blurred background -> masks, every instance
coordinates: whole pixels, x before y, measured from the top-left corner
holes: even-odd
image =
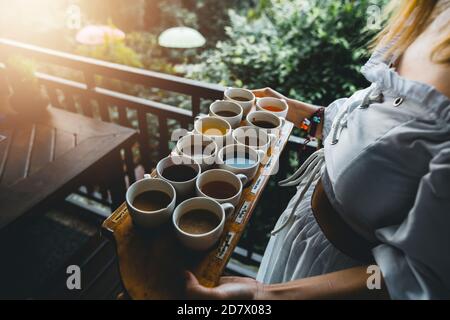
[[[382,7],[388,0],[363,0],[349,1],[327,0],[229,0],[225,1],[209,0],[20,0],[13,1],[0,0],[0,36],[74,53],[83,54],[110,61],[162,72],[178,74],[187,77],[225,85],[243,86],[253,88],[270,86],[292,97],[324,105],[339,97],[348,95],[364,84],[364,80],[357,72],[368,56],[367,43],[380,26],[373,18],[371,8]],[[200,48],[188,50],[169,49],[158,46],[158,37],[163,30],[178,26],[187,26],[199,31],[206,40],[206,44]],[[112,48],[97,47],[93,50],[82,45],[74,39],[78,31],[87,25],[111,25],[123,31],[127,35],[124,39],[111,44]]]
[[[388,0],[226,0],[13,0],[0,0],[0,37],[70,53],[214,84],[251,88],[270,87],[290,97],[325,106],[337,98],[348,96],[367,83],[358,70],[369,57],[368,42],[382,27],[381,10]],[[81,247],[84,242],[98,230],[98,224],[93,226],[74,215],[67,216],[59,211],[45,215],[49,220],[32,225],[21,240],[24,248],[32,253],[32,259],[44,261],[26,281],[43,282],[47,275],[58,268],[58,263]],[[254,274],[269,237],[270,231],[295,190],[279,190],[275,183],[293,172],[301,161],[314,147],[302,153],[300,144],[290,143],[285,153],[281,169],[271,180],[240,244],[254,265],[244,266],[250,275]],[[119,80],[103,79],[102,86],[116,91],[185,109],[192,109],[191,100],[182,95]],[[63,66],[53,66],[32,60],[34,69],[76,81],[81,80],[80,72]],[[148,115],[149,153],[153,165],[160,156],[157,145],[158,129],[155,119]],[[112,209],[75,195],[74,198],[106,216]],[[38,250],[33,247],[33,237],[45,238],[48,243]],[[127,117],[131,126],[137,127],[138,120],[133,110],[128,110]],[[179,127],[179,122],[168,119],[169,131]],[[139,163],[139,148],[133,150],[134,163]],[[116,109],[110,109],[112,121],[119,118]],[[200,106],[200,111],[205,112],[208,105],[207,101]],[[185,33],[171,29],[182,26]],[[145,170],[137,168],[137,177]]]

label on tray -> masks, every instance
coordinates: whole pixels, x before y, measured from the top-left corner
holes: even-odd
[[[251,202],[252,201],[245,201],[241,207],[236,217],[235,222],[239,224],[240,224],[243,222],[246,215],[250,206]]]
[[[262,185],[262,181],[264,177],[263,175],[260,175],[254,184],[251,190],[252,195],[253,194],[257,194],[257,193],[261,187]]]
[[[113,223],[117,223],[123,218],[124,218],[127,212],[127,207],[122,208],[115,216],[114,215],[112,219]]]
[[[266,163],[264,167],[264,171],[267,172],[269,172],[273,162],[274,156],[271,156]]]
[[[225,256],[231,245],[232,240],[234,237],[236,233],[231,231],[227,233],[224,240],[220,245],[218,249],[218,252],[216,256],[218,259],[222,260]]]
[[[282,143],[282,140],[284,139],[279,138],[276,143],[275,145],[275,149],[279,149]]]

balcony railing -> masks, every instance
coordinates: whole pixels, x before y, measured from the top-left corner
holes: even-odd
[[[201,112],[206,112],[210,102],[222,98],[224,89],[222,86],[187,79],[175,76],[126,66],[44,48],[7,39],[0,39],[0,72],[5,72],[8,58],[15,55],[32,58],[39,66],[36,76],[49,98],[52,106],[83,114],[89,117],[95,117],[108,122],[115,122],[123,126],[134,128],[139,131],[139,140],[134,146],[121,152],[123,162],[124,178],[128,184],[136,180],[136,168],[142,168],[141,172],[150,172],[160,158],[168,154],[170,149],[170,139],[173,128],[191,129],[194,118]],[[94,182],[77,191],[85,196],[112,207],[107,186],[98,185]],[[259,264],[260,256],[255,254],[252,247],[252,241],[243,241],[246,246],[236,249],[236,255],[246,263]],[[130,88],[137,85],[148,91],[158,89],[163,93],[155,96],[162,97],[159,101],[131,94],[124,87]],[[299,150],[299,137],[292,137],[288,146],[289,150],[282,155],[280,168],[286,171],[289,153],[293,150]],[[168,97],[174,94],[181,95],[181,100],[189,100],[191,104],[184,108],[166,103]],[[56,73],[54,68],[62,67],[63,71]],[[235,271],[240,272],[237,264]],[[68,74],[67,69],[71,70]]]

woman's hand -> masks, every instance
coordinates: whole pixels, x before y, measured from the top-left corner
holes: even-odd
[[[252,91],[257,98],[267,97],[271,97],[281,99],[289,99],[280,93],[269,87],[267,87],[265,88],[258,89],[252,90]]]
[[[235,277],[222,277],[218,286],[214,288],[209,288],[202,286],[191,272],[186,272],[186,297],[192,299],[261,299],[268,300],[277,299],[288,300],[293,299],[298,300],[321,299],[389,299],[389,295],[383,278],[381,278],[381,289],[377,290],[372,290],[368,289],[367,284],[368,275],[367,270],[367,266],[360,266],[352,268],[338,271],[330,273],[291,281],[283,283],[265,285],[251,278]]]
[[[263,284],[251,278],[239,277],[223,277],[221,278],[218,286],[213,288],[208,288],[200,284],[195,276],[191,272],[187,271],[186,274],[186,297],[189,299],[215,299],[228,300],[232,299],[243,300],[251,300],[259,298],[263,291]]]

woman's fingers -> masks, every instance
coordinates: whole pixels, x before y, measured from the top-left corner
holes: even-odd
[[[186,297],[189,299],[250,299],[254,298],[258,288],[258,283],[254,279],[242,277],[236,277],[230,276],[221,278],[217,287],[213,288],[208,288],[201,285],[195,276],[187,270],[185,274],[186,278]]]
[[[265,88],[258,89],[252,90],[252,91],[256,97],[260,98],[265,97],[271,97],[281,99],[287,99],[287,98],[275,90],[269,87],[267,87]]]
[[[220,299],[220,297],[216,291],[212,288],[207,288],[200,284],[194,274],[188,271],[185,272],[186,282],[186,297],[189,299]]]
[[[258,89],[252,90],[252,91],[255,96],[260,98],[263,97],[271,96],[271,91],[273,90],[267,87],[265,88]]]

